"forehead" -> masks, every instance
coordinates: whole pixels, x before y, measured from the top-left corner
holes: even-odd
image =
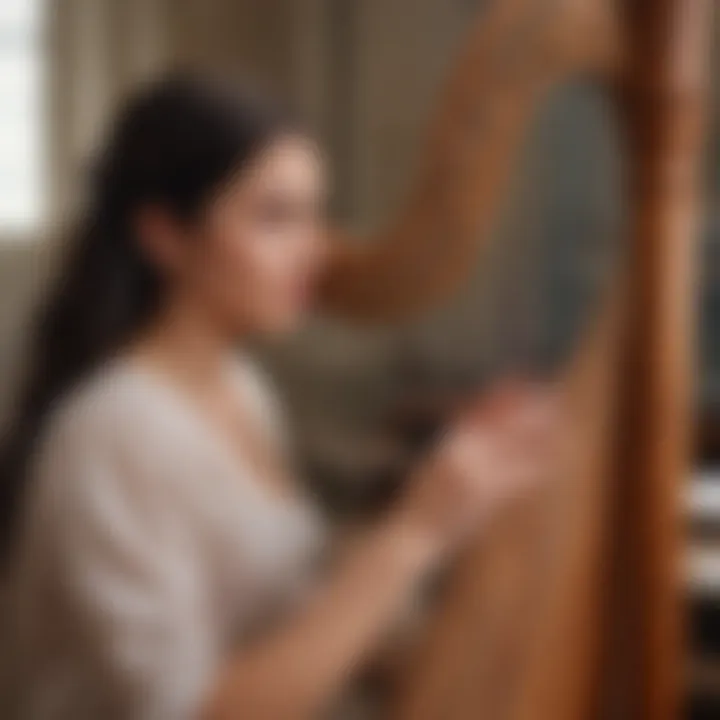
[[[318,192],[324,187],[324,164],[318,145],[311,140],[298,135],[287,135],[276,139],[260,152],[240,178],[241,184],[247,187],[313,191]]]

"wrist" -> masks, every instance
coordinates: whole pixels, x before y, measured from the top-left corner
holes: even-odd
[[[384,530],[387,534],[397,560],[402,565],[421,572],[431,571],[438,563],[444,553],[444,547],[437,533],[433,533],[427,525],[419,522],[408,513],[403,510],[396,510],[387,520]]]

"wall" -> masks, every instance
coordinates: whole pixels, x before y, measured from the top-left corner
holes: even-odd
[[[440,84],[468,22],[484,3],[473,0],[370,0],[342,3],[331,0],[57,0],[48,26],[52,61],[50,119],[52,159],[53,221],[66,218],[81,192],[84,164],[118,102],[133,85],[172,67],[192,66],[241,75],[249,70],[299,105],[328,149],[336,187],[333,209],[339,220],[363,233],[381,223],[401,201],[415,167],[424,130]],[[555,246],[554,258],[585,252],[591,272],[559,273],[566,284],[587,284],[602,268],[602,239],[617,234],[613,212],[617,203],[607,192],[614,172],[606,119],[596,101],[581,90],[565,93],[544,113],[526,153],[526,166],[498,229],[487,270],[479,267],[471,283],[434,314],[391,332],[362,332],[319,320],[303,335],[281,349],[266,349],[265,355],[300,420],[301,444],[311,455],[335,458],[334,463],[352,465],[393,453],[377,435],[378,421],[399,394],[463,378],[475,382],[481,373],[541,341],[527,337],[528,328],[550,312],[547,301],[559,288],[542,286],[548,247]],[[52,265],[52,248],[38,251],[5,250],[0,265],[13,282],[3,283],[2,363],[17,355],[22,311],[37,293],[43,268]],[[568,307],[567,288],[554,301],[559,310]],[[420,387],[405,388],[412,373]],[[5,390],[13,385],[3,368]]]

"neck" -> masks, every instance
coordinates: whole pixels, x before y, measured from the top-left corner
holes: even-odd
[[[185,383],[200,387],[207,386],[218,380],[222,375],[228,359],[236,344],[233,338],[206,315],[196,309],[180,302],[169,305],[153,322],[136,344],[135,351],[147,361],[159,367],[164,371],[176,376]]]

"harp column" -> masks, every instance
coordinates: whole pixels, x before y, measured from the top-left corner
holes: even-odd
[[[628,304],[630,315],[626,342],[624,411],[621,429],[620,557],[624,567],[624,612],[630,647],[624,665],[630,702],[629,717],[640,720],[669,720],[680,716],[684,654],[681,559],[684,547],[680,495],[689,469],[690,402],[695,364],[693,355],[697,274],[694,267],[702,141],[708,76],[711,2],[707,0],[627,0],[624,5],[627,15],[629,62],[624,91],[629,124],[633,247],[632,245]]]

